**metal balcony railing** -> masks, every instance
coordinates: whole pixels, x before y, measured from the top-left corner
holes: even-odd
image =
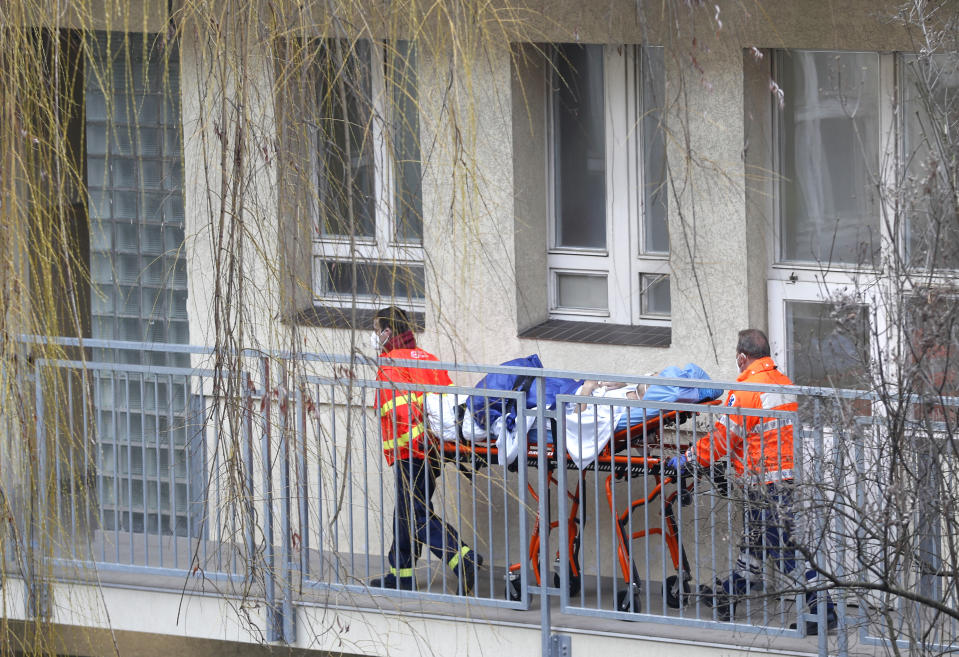
[[[817,630],[819,654],[850,652],[850,643],[950,646],[956,643],[956,583],[950,568],[957,460],[952,449],[956,399],[909,400],[905,418],[892,423],[886,399],[865,392],[755,386],[678,378],[615,376],[640,387],[638,400],[604,387],[608,396],[579,394],[579,380],[612,378],[608,374],[434,363],[465,385],[433,386],[376,381],[376,363],[329,355],[237,352],[157,344],[23,339],[31,383],[18,382],[21,400],[30,389],[37,426],[7,427],[28,435],[23,477],[5,480],[5,495],[20,512],[15,524],[23,549],[7,549],[7,558],[36,586],[32,605],[42,604],[42,577],[83,577],[86,570],[215,583],[225,591],[266,601],[270,641],[293,638],[295,605],[327,595],[348,595],[359,606],[371,595],[527,609],[539,598],[545,655],[552,649],[552,614],[656,622],[697,628],[700,637],[715,628],[798,638]],[[756,421],[776,438],[777,462],[786,458],[788,431],[795,437],[794,463],[788,484],[770,469],[740,477],[723,466],[670,470],[666,463],[696,445],[717,446],[716,425]],[[397,422],[374,402],[381,388],[423,409],[411,430],[430,436],[426,465],[409,458],[388,466],[382,455],[381,421]],[[702,391],[715,388],[720,401],[731,388],[763,391],[799,400],[799,411],[732,409]],[[416,560],[409,569],[389,559],[393,538],[402,536],[397,501],[430,521],[403,549]],[[172,350],[190,356],[190,367],[151,366],[145,354]],[[417,492],[395,485],[399,477],[426,477]],[[489,388],[489,374],[511,377],[509,387]]]

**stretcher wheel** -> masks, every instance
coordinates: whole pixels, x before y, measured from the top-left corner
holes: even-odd
[[[576,596],[580,593],[581,587],[581,575],[574,575],[571,567],[570,569],[568,578],[569,584],[569,595],[571,598]],[[553,583],[554,587],[558,588],[562,586],[560,574],[558,572],[554,572],[553,577]]]
[[[506,589],[506,596],[511,601],[520,601],[522,598],[521,585],[521,577],[516,573],[511,572],[507,574]]]
[[[668,577],[664,583],[664,589],[666,604],[671,608],[678,609],[686,606],[688,602],[691,590],[689,580],[685,579],[680,579],[676,574]]]
[[[626,589],[618,592],[617,597],[617,610],[622,611],[636,613],[641,613],[641,590],[638,584],[633,583]]]

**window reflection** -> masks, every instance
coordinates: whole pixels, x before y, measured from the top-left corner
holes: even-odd
[[[868,307],[860,305],[841,306],[833,303],[791,301],[786,303],[787,349],[787,373],[796,385],[800,385],[845,388],[862,388],[868,385],[868,368],[870,350]]]
[[[785,94],[785,102],[781,115],[781,211],[782,215],[781,256],[783,260],[873,267],[878,262],[880,217],[878,191],[879,137],[878,54],[872,53],[793,52],[781,59],[780,84]]]

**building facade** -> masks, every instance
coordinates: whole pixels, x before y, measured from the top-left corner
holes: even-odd
[[[39,498],[61,527],[40,529],[62,559],[63,533],[97,532],[81,562],[119,566],[96,583],[56,561],[43,588],[7,569],[8,610],[30,644],[28,618],[49,600],[60,652],[97,655],[112,628],[127,651],[243,652],[284,638],[302,650],[352,654],[532,654],[545,649],[535,590],[511,608],[449,602],[445,581],[437,599],[355,594],[353,572],[340,561],[299,582],[311,546],[382,559],[391,534],[392,494],[377,442],[369,381],[353,387],[340,366],[363,375],[375,309],[394,304],[410,312],[420,344],[445,363],[491,365],[536,352],[547,368],[607,379],[649,376],[672,364],[699,363],[716,381],[734,381],[736,332],[749,326],[767,331],[779,366],[799,385],[872,390],[878,363],[909,363],[902,350],[910,299],[948,292],[955,283],[955,226],[938,220],[931,201],[909,197],[916,181],[936,178],[934,135],[943,119],[927,98],[951,98],[959,82],[949,51],[924,59],[929,39],[895,3],[774,3],[747,10],[735,3],[658,5],[614,1],[392,6],[197,2],[56,3],[42,11],[14,1],[6,18],[30,35],[10,40],[6,58],[23,72],[16,94],[0,92],[6,121],[5,214],[11,227],[9,279],[26,280],[30,295],[13,296],[6,331],[78,339],[53,356],[29,340],[27,349],[71,373],[31,372],[54,387],[31,398],[41,421],[31,444],[57,485]],[[615,650],[816,652],[835,650],[804,636],[728,627],[702,608],[679,624],[568,612],[568,599],[552,633],[571,637],[574,652]],[[474,541],[494,553],[487,597],[496,599],[515,547],[493,515],[518,519],[537,505],[503,473],[493,485],[514,491],[476,511],[477,493],[469,493]],[[615,579],[611,517],[602,516],[582,551],[587,574]],[[938,333],[926,369],[947,382],[953,333]],[[461,484],[446,476],[440,506],[448,516],[464,515]],[[310,437],[319,446],[279,460],[287,435]],[[29,475],[7,480],[8,500],[32,499]],[[643,555],[664,580],[668,547],[660,542]],[[736,556],[716,550],[699,580],[720,573]],[[473,386],[481,367],[452,371],[458,386]],[[268,509],[244,516],[236,491]],[[691,534],[703,550],[722,530]],[[303,371],[314,377],[306,387],[284,387]],[[218,499],[241,519],[212,514]],[[83,360],[98,363],[95,374],[79,374]],[[32,92],[41,99],[32,107],[17,94]],[[631,483],[610,494],[632,497]],[[186,587],[169,584],[185,571]]]

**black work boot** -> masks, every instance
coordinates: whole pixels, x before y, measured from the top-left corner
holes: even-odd
[[[472,592],[476,578],[477,569],[483,568],[484,560],[483,556],[477,553],[470,548],[466,548],[465,553],[461,552],[457,561],[451,569],[457,578],[457,591],[459,595],[468,595]]]
[[[375,578],[370,580],[369,585],[372,588],[380,588],[397,590],[412,591],[416,591],[416,582],[414,577],[410,576],[406,576],[398,577],[395,573],[390,573],[381,578]]]
[[[699,593],[706,605],[712,607],[715,611],[717,621],[728,622],[735,616],[736,601],[733,596],[726,592],[721,582],[717,581],[713,588],[701,584]]]

